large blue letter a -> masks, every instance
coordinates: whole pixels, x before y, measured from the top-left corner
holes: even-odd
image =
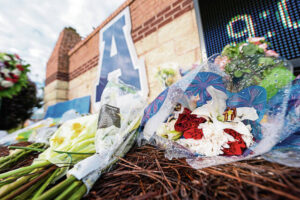
[[[96,92],[95,101],[98,102],[101,100],[101,96],[104,89],[108,81],[107,79],[109,74],[110,73],[118,69],[121,71],[120,80],[127,84],[132,85],[141,91],[141,83],[139,74],[139,70],[134,65],[133,59],[131,56],[129,47],[127,43],[126,36],[131,36],[129,31],[129,34],[125,34],[126,19],[125,17],[126,11],[121,17],[120,17],[107,27],[105,29],[102,33],[102,41],[100,41],[100,45],[104,45],[104,49],[102,53],[100,50],[100,57],[102,56],[100,67],[100,76],[98,85],[96,87]]]

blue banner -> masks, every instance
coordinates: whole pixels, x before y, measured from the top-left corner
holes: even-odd
[[[81,114],[88,114],[90,110],[90,96],[84,96],[86,97],[82,97],[78,98],[68,101],[58,103],[54,105],[48,107],[45,117],[44,117],[45,119],[49,117],[54,118],[60,118],[66,112],[72,109]]]

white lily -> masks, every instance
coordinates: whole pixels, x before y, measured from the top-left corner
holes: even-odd
[[[13,86],[15,84],[13,82],[5,80],[4,80],[2,81],[1,82],[1,86],[5,88],[8,88]]]
[[[253,137],[251,133],[251,127],[245,125],[242,121],[246,119],[253,120],[259,119],[257,113],[255,109],[251,107],[243,107],[237,108],[237,115],[234,120],[229,122],[217,120],[222,116],[226,108],[227,95],[223,92],[214,88],[212,85],[207,88],[207,92],[211,95],[212,99],[202,106],[194,110],[192,114],[211,119],[206,122],[199,125],[198,129],[203,129],[203,137],[201,140],[187,139],[179,139],[177,142],[189,148],[195,153],[197,153],[208,156],[215,156],[219,155],[223,153],[222,149],[230,147],[226,144],[230,141],[234,141],[234,138],[228,134],[224,132],[224,129],[231,129],[241,134],[243,139],[248,147],[253,144]]]

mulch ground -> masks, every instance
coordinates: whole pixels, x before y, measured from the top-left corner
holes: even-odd
[[[8,146],[0,146],[0,157],[3,157],[9,155],[9,151],[11,151],[6,147]],[[22,142],[18,143],[13,145],[14,146],[27,146],[31,144],[30,142]]]
[[[174,159],[170,161],[164,157],[164,152],[157,149],[151,146],[134,147],[110,172],[101,176],[85,199],[87,200],[104,199],[132,199],[136,200],[151,199],[268,199],[272,200],[281,199],[300,199],[300,169],[288,167],[278,164],[269,162],[259,158],[245,161],[237,162],[225,165],[196,170],[192,168],[186,163],[184,159]]]
[[[169,160],[164,157],[164,152],[152,146],[147,145],[142,147],[135,147],[108,172],[102,175],[90,192],[84,199],[86,200],[115,199],[130,199],[134,200],[153,199],[264,199],[268,200],[285,199],[300,199],[300,169],[288,167],[278,164],[269,162],[260,158],[197,170],[193,169],[186,163],[184,159],[177,159]],[[30,165],[36,154],[32,154],[12,168],[12,169]],[[7,155],[8,151],[6,147],[0,147],[0,155]],[[21,146],[26,146],[29,144],[17,144]]]
[[[9,169],[2,170],[1,173],[3,173],[7,171],[13,170],[21,167],[31,165],[31,164],[36,157],[38,157],[38,153],[36,152],[32,152],[25,158],[27,159],[22,159],[18,162],[12,167]],[[1,146],[0,149],[0,157],[8,156],[10,151],[7,146]],[[30,142],[22,142],[18,143],[13,145],[14,146],[27,146],[31,144]]]

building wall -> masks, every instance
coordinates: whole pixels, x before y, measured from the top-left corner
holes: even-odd
[[[49,59],[47,63],[46,74],[45,89],[44,93],[45,111],[48,106],[60,102],[68,100],[69,82],[68,84],[69,78],[69,58],[68,53],[77,43],[81,41],[80,35],[72,28],[64,28],[60,34],[55,46]]]
[[[149,101],[153,100],[161,90],[157,80],[154,77],[156,68],[160,65],[171,62],[176,63],[183,68],[191,65],[201,60],[201,53],[194,7],[192,0],[128,0],[109,17],[86,38],[75,45],[68,53],[69,58],[68,79],[68,99],[72,99],[88,95],[93,95],[98,71],[99,49],[99,30],[104,26],[121,11],[129,5],[130,10],[132,27],[132,36],[138,57],[144,59],[147,73],[149,90]],[[51,84],[46,84],[45,97],[50,89]],[[47,101],[45,105],[49,105],[53,102]]]

